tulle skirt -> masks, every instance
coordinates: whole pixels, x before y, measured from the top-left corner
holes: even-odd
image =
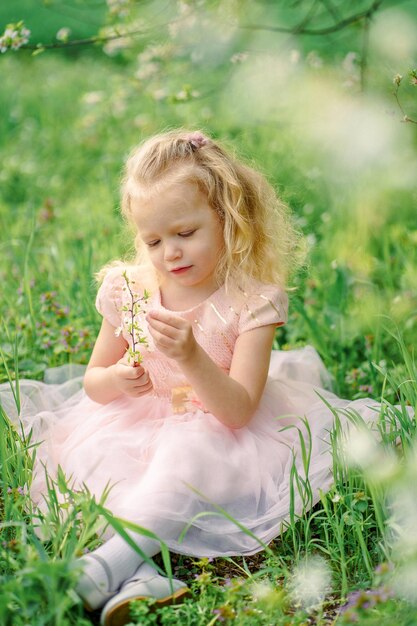
[[[377,421],[381,405],[370,399],[351,401],[341,399],[328,390],[330,377],[314,348],[307,347],[300,350],[273,351],[267,384],[259,407],[249,426],[235,430],[225,427],[213,416],[200,410],[174,415],[169,400],[148,395],[135,399],[124,397],[102,406],[88,398],[82,388],[82,366],[51,369],[46,382],[20,380],[21,407],[19,416],[8,384],[0,385],[0,400],[9,418],[27,434],[32,431],[32,442],[39,442],[30,494],[34,502],[42,510],[46,490],[45,467],[52,478],[60,465],[75,489],[86,487],[98,499],[110,484],[111,486],[105,505],[115,515],[151,529],[159,535],[173,551],[198,557],[255,553],[281,533],[288,521],[290,508],[300,515],[306,506],[295,480],[296,473],[305,481],[308,464],[309,495],[306,508],[318,501],[320,491],[327,491],[332,483],[331,434],[338,409],[342,427],[347,424],[349,411],[357,412],[367,423]]]

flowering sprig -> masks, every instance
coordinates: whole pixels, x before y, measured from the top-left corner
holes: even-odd
[[[131,337],[132,341],[132,345],[128,349],[128,362],[137,365],[141,363],[143,359],[141,353],[138,348],[138,345],[148,345],[147,339],[142,335],[143,331],[139,326],[136,319],[139,314],[144,311],[142,305],[147,303],[150,295],[145,289],[142,296],[134,292],[132,286],[136,282],[129,278],[125,270],[122,275],[126,284],[123,288],[124,291],[128,291],[130,300],[128,304],[124,305],[121,310],[128,314],[124,320],[127,331]],[[119,326],[114,333],[119,336],[123,330],[123,326]]]
[[[400,101],[399,96],[399,92],[400,86],[403,80],[403,76],[399,74],[396,74],[393,79],[394,86],[394,90],[393,94],[399,108],[403,116],[402,121],[410,123],[417,124],[417,120],[412,118],[408,116],[403,107]],[[410,84],[413,86],[417,86],[417,70],[413,68],[409,73]]]
[[[29,41],[29,37],[32,31],[26,28],[23,21],[20,21],[16,23],[11,23],[7,25],[3,35],[0,36],[0,52],[5,53],[8,49],[17,50]]]

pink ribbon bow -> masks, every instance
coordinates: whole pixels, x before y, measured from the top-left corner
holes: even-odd
[[[193,132],[195,133],[190,134],[187,139],[189,141],[193,148],[198,149],[207,144],[208,142],[207,138],[202,135],[202,134],[198,132]]]

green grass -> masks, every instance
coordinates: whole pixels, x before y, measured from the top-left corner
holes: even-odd
[[[395,493],[415,492],[415,423],[406,417],[405,405],[416,406],[417,390],[413,353],[416,342],[417,282],[415,162],[415,138],[411,125],[400,125],[397,115],[384,116],[381,111],[394,109],[389,78],[376,70],[385,60],[373,57],[375,91],[363,97],[345,90],[338,79],[339,68],[293,70],[276,98],[280,111],[257,99],[255,76],[249,70],[243,82],[244,63],[232,71],[225,61],[206,75],[207,87],[200,98],[153,100],[152,91],[157,85],[136,82],[134,55],[129,52],[122,60],[87,55],[78,60],[47,53],[34,58],[25,53],[8,53],[1,58],[0,123],[0,234],[0,318],[0,382],[11,382],[19,404],[19,378],[42,378],[47,368],[71,362],[86,364],[101,320],[94,307],[94,274],[105,262],[133,252],[118,212],[118,192],[121,164],[133,143],[168,126],[203,127],[235,148],[240,155],[258,164],[293,208],[298,226],[307,237],[310,247],[308,266],[294,278],[289,322],[276,338],[283,350],[307,344],[316,346],[331,373],[335,389],[345,397],[383,397],[387,404],[380,422],[382,441],[374,466],[359,467],[349,464],[334,432],[334,485],[312,510],[299,517],[291,508],[287,529],[264,553],[250,558],[194,560],[172,555],[173,572],[191,583],[194,597],[183,605],[154,612],[147,604],[137,604],[132,611],[132,624],[183,624],[201,626],[221,622],[243,625],[331,624],[340,603],[355,589],[390,588],[369,607],[359,598],[337,622],[344,625],[359,614],[360,624],[416,624],[417,615],[412,595],[401,600],[395,573],[407,564],[417,568],[415,546],[406,542],[406,522],[395,523]],[[105,500],[98,504],[87,494],[74,494],[63,476],[50,485],[48,512],[37,518],[26,495],[36,448],[13,427],[4,411],[0,415],[0,624],[19,626],[96,625],[98,616],[85,614],[73,590],[78,573],[72,566],[75,556],[98,544]],[[297,572],[307,557],[327,566],[331,578],[324,602],[307,612],[292,591]],[[181,88],[181,59],[171,60],[170,88]],[[308,509],[309,485],[293,472],[293,489],[302,492]],[[363,145],[354,127],[362,124],[367,141]],[[401,541],[391,529],[405,528]],[[305,463],[308,467],[308,445],[305,441]],[[381,141],[379,150],[368,148]]]

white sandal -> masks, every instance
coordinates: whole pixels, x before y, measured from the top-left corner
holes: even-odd
[[[122,586],[120,590],[104,607],[101,615],[100,626],[121,626],[130,623],[129,610],[129,606],[130,602],[136,600],[155,599],[155,605],[159,607],[167,605],[180,603],[191,593],[189,588],[182,581],[172,578],[172,579],[159,575],[148,563],[143,563],[132,578],[128,579]]]

